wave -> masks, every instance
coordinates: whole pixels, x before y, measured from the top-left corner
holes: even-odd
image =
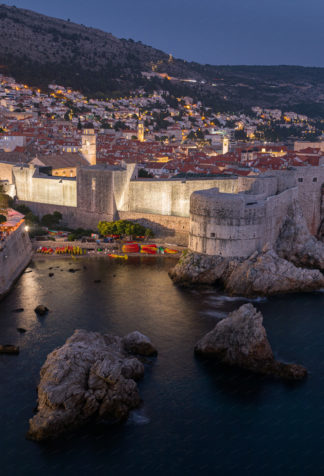
[[[130,412],[127,422],[127,425],[144,425],[149,423],[151,421],[150,420],[145,414],[144,409],[140,409],[138,410],[134,410]]]

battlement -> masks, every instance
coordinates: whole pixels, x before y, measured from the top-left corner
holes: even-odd
[[[281,176],[260,176],[249,189],[235,194],[221,193],[218,188],[195,192],[191,195],[190,206],[190,217],[189,248],[194,251],[214,255],[220,255],[226,257],[247,257],[255,251],[260,251],[266,243],[274,244],[287,214],[288,208],[298,196],[298,190],[294,181],[290,181],[290,177],[287,175],[285,184],[280,180]]]

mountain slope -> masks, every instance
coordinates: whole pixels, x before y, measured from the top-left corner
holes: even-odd
[[[14,76],[18,80],[35,86],[44,87],[53,82],[81,90],[85,95],[101,97],[125,94],[131,89],[141,86],[148,88],[162,87],[169,90],[174,94],[190,95],[219,110],[238,110],[257,105],[271,107],[288,108],[313,115],[324,116],[324,68],[309,68],[285,66],[218,66],[204,65],[171,58],[166,53],[132,40],[118,39],[111,34],[96,29],[49,17],[26,10],[0,5],[0,72]],[[169,73],[173,77],[196,80],[196,83],[181,83],[159,78],[147,80],[140,73],[152,71]]]

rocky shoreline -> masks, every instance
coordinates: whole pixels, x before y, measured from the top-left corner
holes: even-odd
[[[130,411],[140,405],[141,401],[136,381],[144,376],[144,366],[138,356],[154,356],[158,353],[148,337],[136,331],[123,337],[82,330],[76,330],[63,346],[50,353],[40,371],[40,382],[38,386],[38,399],[37,412],[29,422],[28,438],[38,441],[55,438],[63,434],[79,427],[91,421],[105,420],[111,423],[121,422],[127,419]]]
[[[295,205],[290,211],[274,246],[266,245],[261,252],[256,251],[249,258],[228,258],[220,256],[211,256],[190,251],[184,252],[176,266],[169,271],[169,275],[175,284],[186,286],[205,284],[218,286],[228,294],[232,295],[252,297],[259,296],[268,296],[283,293],[312,292],[324,288],[324,244],[310,234],[299,208]]]

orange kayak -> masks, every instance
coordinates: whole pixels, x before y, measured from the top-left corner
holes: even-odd
[[[172,254],[179,253],[179,250],[172,249],[166,248],[164,250],[165,253]]]

